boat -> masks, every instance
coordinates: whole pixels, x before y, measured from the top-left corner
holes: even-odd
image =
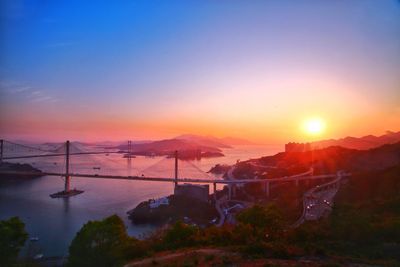
[[[100,167],[93,167],[94,170],[100,170],[102,168]]]
[[[38,260],[38,259],[42,259],[44,255],[42,254],[38,254],[34,256],[33,259]]]
[[[32,241],[37,241],[40,239],[37,237],[31,237],[33,238],[30,238],[30,241],[34,242]]]

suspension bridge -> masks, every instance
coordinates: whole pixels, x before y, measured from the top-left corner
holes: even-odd
[[[171,155],[164,156],[159,162],[148,167],[137,175],[122,175],[98,173],[85,173],[75,172],[71,170],[71,158],[84,155],[100,155],[121,154],[125,157],[130,165],[133,157],[133,143],[129,140],[126,150],[118,149],[99,150],[98,147],[89,151],[86,146],[74,144],[69,141],[61,144],[55,144],[47,143],[43,146],[21,144],[5,140],[0,140],[0,164],[4,161],[11,161],[31,159],[59,157],[63,157],[64,161],[62,165],[63,170],[54,170],[54,166],[51,166],[53,170],[32,171],[6,170],[0,169],[0,174],[10,175],[27,176],[37,175],[44,176],[56,176],[64,178],[64,190],[52,195],[55,197],[67,197],[84,192],[74,189],[71,190],[71,177],[89,178],[98,179],[112,179],[157,182],[166,182],[175,184],[182,183],[212,184],[215,198],[217,184],[228,185],[229,199],[231,199],[235,194],[236,185],[251,183],[261,183],[267,196],[270,196],[270,184],[276,182],[288,182],[293,181],[297,184],[303,180],[320,180],[335,178],[337,174],[323,175],[308,175],[308,172],[302,175],[269,179],[217,179],[211,176],[189,161],[185,161],[179,160],[178,151]],[[155,165],[169,158],[174,158],[174,172],[173,177],[163,177],[159,175],[144,175],[148,170],[155,167]],[[178,161],[184,163],[190,167],[197,170],[200,174],[200,178],[179,177]],[[100,169],[101,167],[93,167],[93,169]]]

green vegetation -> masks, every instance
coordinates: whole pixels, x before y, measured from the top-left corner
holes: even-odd
[[[72,267],[87,266],[105,266],[103,267],[119,266],[127,260],[139,256],[146,255],[142,243],[136,239],[128,236],[123,222],[118,216],[114,215],[100,221],[90,221],[84,225],[73,240],[69,249],[69,257],[67,265]]]
[[[336,204],[331,215],[327,218],[317,222],[308,222],[288,233],[288,240],[305,249],[306,253],[337,255],[358,259],[371,260],[385,260],[400,263],[400,180],[398,176],[400,172],[400,165],[382,171],[364,172],[352,176],[339,192],[336,200]]]
[[[324,219],[317,222],[308,222],[293,230],[288,233],[287,240],[297,247],[304,249],[304,253],[308,255],[331,256],[340,256],[363,261],[376,261],[385,260],[400,263],[400,255],[399,222],[400,216],[393,216],[385,217],[377,220],[376,216],[371,214],[366,210],[361,210],[357,207],[348,205],[345,205],[335,208],[330,218]],[[397,205],[400,205],[400,201],[397,201]]]
[[[0,221],[0,266],[11,266],[17,262],[18,255],[20,250],[23,246],[28,237],[28,235],[25,230],[25,224],[17,217],[12,217],[11,219],[5,220]]]
[[[263,238],[272,239],[277,238],[283,229],[283,222],[281,213],[275,205],[269,205],[264,207],[262,206],[256,205],[251,208],[246,210],[245,210],[238,214],[237,219],[240,225],[247,227],[251,229],[251,233],[250,237],[254,237],[256,240],[265,239]]]
[[[163,249],[173,249],[177,248],[184,247],[194,246],[197,242],[199,238],[199,228],[189,225],[187,225],[179,221],[178,221],[169,229],[163,234],[163,238],[161,238],[162,242]]]
[[[342,187],[337,197],[336,204],[330,216],[318,221],[308,222],[295,229],[289,227],[291,221],[281,214],[287,211],[280,205],[256,205],[238,214],[236,226],[230,226],[201,228],[185,224],[179,221],[166,228],[155,233],[145,240],[136,240],[132,243],[118,240],[131,240],[126,235],[122,222],[118,219],[120,223],[118,227],[119,239],[116,234],[112,234],[114,242],[120,245],[112,245],[113,249],[99,249],[75,247],[75,251],[79,254],[74,254],[74,245],[84,230],[92,233],[91,238],[86,240],[86,244],[93,244],[92,238],[97,236],[96,231],[105,232],[100,226],[96,229],[94,221],[85,226],[78,235],[71,246],[71,262],[77,266],[81,266],[72,261],[72,256],[86,260],[93,258],[108,257],[100,262],[112,262],[121,264],[125,260],[154,254],[159,252],[192,248],[193,249],[216,247],[240,253],[249,259],[262,258],[296,259],[300,257],[316,257],[322,259],[336,259],[331,264],[339,264],[352,261],[392,266],[400,265],[400,198],[398,194],[400,190],[400,180],[397,175],[400,171],[400,165],[381,171],[361,173],[352,176]],[[121,253],[128,250],[136,254],[132,255]],[[108,224],[108,219],[102,222]]]

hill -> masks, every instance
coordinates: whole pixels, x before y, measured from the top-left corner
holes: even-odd
[[[195,135],[191,134],[185,134],[177,137],[175,138],[177,139],[186,140],[196,142],[199,144],[208,145],[210,145],[221,148],[230,148],[231,146],[242,145],[254,145],[254,143],[245,139],[240,138],[230,137],[219,138],[212,136],[208,135],[208,136]]]
[[[172,156],[175,151],[179,151],[179,159],[188,159],[206,157],[213,157],[224,156],[219,148],[217,147],[203,145],[196,142],[186,140],[176,139],[168,139],[166,140],[154,141],[149,143],[133,144],[132,149],[132,154],[136,155],[157,156]],[[122,150],[127,150],[128,146],[124,144],[116,147]]]
[[[224,143],[219,139],[211,136],[204,136],[188,134],[184,134],[186,135],[181,135],[174,138],[178,140],[183,140],[205,146],[211,146],[219,148],[230,148],[230,146],[228,144]]]
[[[255,161],[262,165],[272,166],[283,169],[299,169],[304,170],[308,169],[312,161],[316,173],[333,173],[339,170],[343,170],[351,172],[365,171],[380,170],[388,168],[400,163],[400,142],[392,144],[388,144],[375,148],[367,150],[362,150],[350,149],[336,146],[305,152],[284,152],[271,156],[263,157]],[[242,163],[244,164],[250,162],[248,161]]]
[[[387,131],[386,134],[379,136],[369,135],[361,137],[347,137],[339,139],[333,139],[318,141],[312,143],[313,147],[320,148],[324,148],[332,146],[340,146],[346,148],[364,150],[373,148],[378,147],[385,144],[390,144],[400,142],[400,132],[395,132]]]

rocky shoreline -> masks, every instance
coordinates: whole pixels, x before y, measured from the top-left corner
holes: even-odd
[[[217,164],[209,170],[208,173],[217,174],[217,175],[221,174],[225,174],[231,167],[230,165],[222,164]]]

